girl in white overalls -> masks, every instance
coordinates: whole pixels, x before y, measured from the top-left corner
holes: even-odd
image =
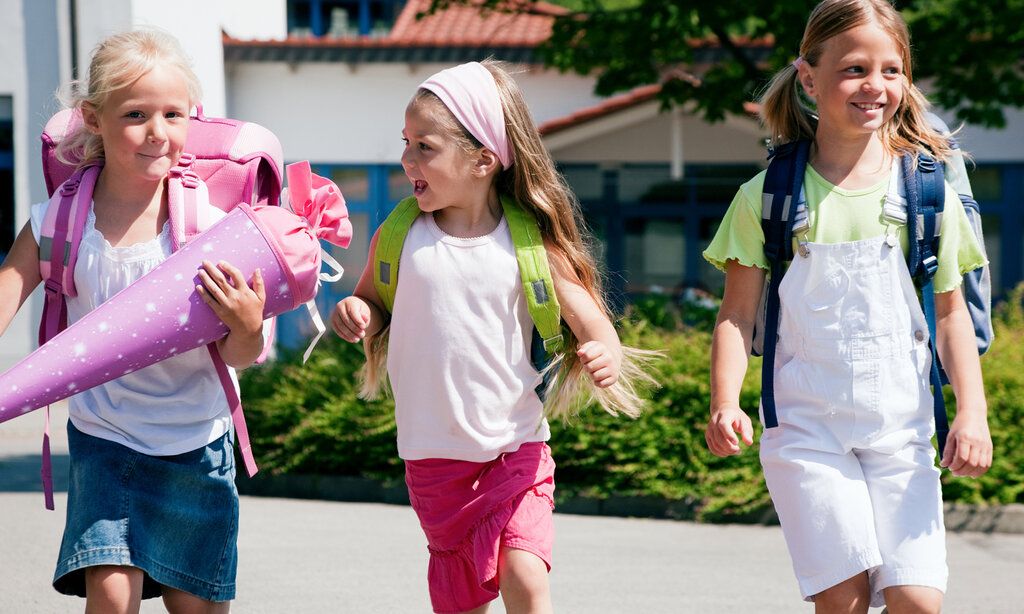
[[[862,612],[885,603],[890,613],[940,611],[947,578],[939,475],[930,438],[934,433],[927,326],[905,260],[907,229],[884,219],[883,206],[901,152],[927,150],[942,160],[950,151],[948,143],[924,124],[925,98],[911,83],[909,39],[905,24],[887,0],[826,0],[812,10],[797,60],[778,73],[761,102],[764,118],[775,144],[811,138],[813,145],[804,180],[809,226],[795,235],[800,247],[781,283],[781,323],[774,369],[778,427],[765,430],[759,445],[766,481],[780,519],[803,597],[815,603],[816,612]],[[713,340],[711,417],[705,434],[711,452],[722,456],[740,453],[740,441],[752,444],[752,425],[738,402],[767,263],[761,226],[763,172],[741,187],[704,257],[727,273],[726,289]],[[940,463],[956,475],[979,476],[991,465],[991,446],[981,372],[971,322],[959,287],[963,273],[985,263],[956,193],[947,185],[935,284],[939,354],[957,395],[957,413]],[[814,114],[802,104],[797,82],[816,107]]]

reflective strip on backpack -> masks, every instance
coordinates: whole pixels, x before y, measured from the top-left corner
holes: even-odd
[[[535,217],[531,213],[507,196],[501,196],[501,202],[513,242],[529,312],[537,330],[543,340],[544,349],[550,357],[564,350],[564,342],[560,314],[560,306],[554,291],[553,282],[541,233]]]
[[[413,223],[421,212],[414,196],[402,200],[381,224],[374,253],[373,268],[373,282],[378,295],[389,314],[392,312],[397,284],[398,267],[405,238]]]

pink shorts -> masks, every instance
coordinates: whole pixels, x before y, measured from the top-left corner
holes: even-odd
[[[428,582],[433,611],[440,613],[464,612],[478,607],[498,597],[498,554],[502,546],[524,550],[541,558],[550,570],[554,534],[552,518],[555,466],[548,447],[544,442],[524,443],[519,449],[484,463],[443,459],[406,461],[406,480],[412,504],[427,538],[430,555]]]

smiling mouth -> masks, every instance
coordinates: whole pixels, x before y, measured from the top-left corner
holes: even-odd
[[[427,188],[427,182],[422,180],[416,180],[413,182],[414,194],[415,196],[419,196],[423,194]]]
[[[852,103],[856,108],[867,111],[878,110],[886,106],[882,103]]]

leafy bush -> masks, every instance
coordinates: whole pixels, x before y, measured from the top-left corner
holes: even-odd
[[[629,496],[654,497],[684,503],[698,520],[737,521],[760,518],[770,506],[755,447],[733,457],[721,459],[707,452],[703,432],[708,412],[711,329],[707,308],[656,296],[637,301],[634,317],[619,328],[624,341],[632,346],[663,350],[667,357],[657,364],[655,377],[663,386],[650,392],[650,409],[637,420],[615,418],[591,408],[571,424],[553,423],[551,444],[558,467],[558,498]],[[246,371],[241,383],[255,451],[262,468],[270,473],[323,474],[366,477],[397,484],[402,478],[402,462],[397,458],[392,400],[368,402],[357,399],[355,373],[362,361],[361,348],[333,339],[324,341],[304,367],[297,353]],[[1024,503],[1024,369],[1024,286],[997,310],[995,345],[983,359],[991,429],[996,451],[995,465],[987,475],[974,481],[943,474],[945,499],[973,503]],[[752,360],[740,397],[743,408],[757,408],[760,385],[760,358]],[[954,408],[952,393],[947,386],[948,406]]]

